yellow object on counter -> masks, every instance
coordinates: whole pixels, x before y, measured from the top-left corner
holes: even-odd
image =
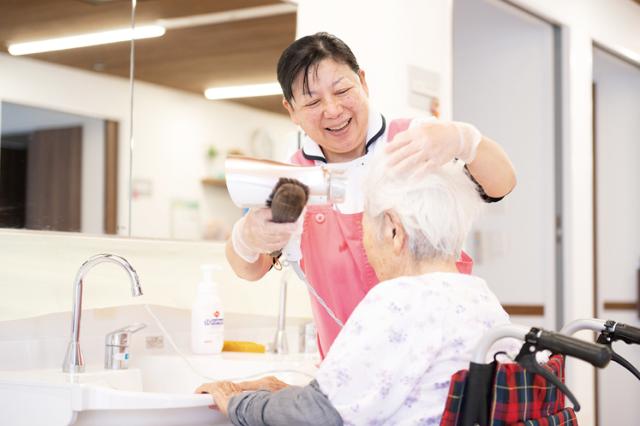
[[[225,352],[242,352],[265,353],[266,349],[264,345],[253,342],[245,341],[226,341],[225,339],[224,344],[222,351]]]

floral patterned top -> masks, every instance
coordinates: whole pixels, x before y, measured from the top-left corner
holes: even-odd
[[[335,341],[320,368],[316,378],[320,388],[340,414],[346,425],[438,425],[443,411],[451,376],[458,370],[468,368],[476,344],[484,332],[495,326],[509,322],[509,317],[483,279],[463,274],[438,272],[412,277],[401,277],[380,283],[371,290],[356,308]]]

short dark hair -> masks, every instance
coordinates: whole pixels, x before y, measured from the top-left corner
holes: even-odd
[[[303,37],[295,41],[284,50],[278,62],[277,69],[277,77],[283,92],[285,99],[289,102],[293,99],[292,86],[294,81],[301,72],[303,72],[303,93],[309,93],[308,73],[310,68],[315,65],[316,69],[320,61],[329,58],[337,62],[348,65],[356,74],[360,69],[356,59],[353,53],[346,43],[334,35],[324,32],[319,32],[315,34]]]

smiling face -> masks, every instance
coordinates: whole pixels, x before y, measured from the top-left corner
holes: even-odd
[[[310,138],[321,146],[328,162],[343,162],[352,160],[364,154],[368,124],[369,109],[368,102],[368,89],[365,78],[364,71],[354,72],[348,65],[336,62],[332,59],[324,59],[315,66],[309,67],[308,82],[308,91],[304,89],[302,73],[296,77],[292,88],[293,96],[290,102],[283,100],[283,104],[288,111],[293,122],[301,127]]]

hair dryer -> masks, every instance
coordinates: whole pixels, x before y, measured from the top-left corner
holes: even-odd
[[[309,198],[307,204],[332,204],[344,202],[346,190],[346,177],[342,171],[334,170],[324,166],[299,166],[267,160],[238,156],[229,156],[225,162],[225,176],[227,188],[234,204],[242,208],[265,207],[268,199],[280,178],[289,178],[297,180],[307,186],[309,190]]]

